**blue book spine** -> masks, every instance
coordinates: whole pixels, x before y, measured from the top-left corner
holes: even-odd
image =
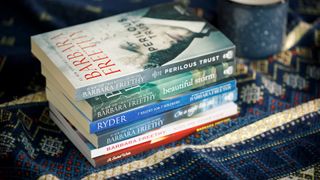
[[[199,90],[195,91],[191,91],[191,92],[169,100],[166,100],[155,103],[150,104],[121,113],[111,116],[103,118],[93,122],[86,120],[89,124],[90,128],[90,133],[97,133],[103,131],[107,129],[113,128],[127,124],[135,121],[144,119],[158,114],[174,109],[185,106],[192,103],[226,92],[233,90],[236,86],[236,80],[230,80],[232,81],[225,82]]]
[[[233,90],[207,98],[192,104],[187,105],[177,109],[172,110],[156,116],[148,118],[144,120],[135,122],[119,128],[113,128],[105,132],[101,132],[97,134],[98,138],[98,148],[114,143],[119,142],[126,139],[140,135],[147,132],[183,118],[187,118],[208,110],[221,105],[225,103],[237,100],[237,88],[233,89]]]

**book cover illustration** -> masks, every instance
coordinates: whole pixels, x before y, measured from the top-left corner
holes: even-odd
[[[70,83],[75,93],[76,99],[85,99],[117,90],[158,79],[193,69],[210,65],[224,61],[233,59],[234,49],[234,45],[222,33],[202,19],[195,16],[179,4],[174,3],[172,4],[165,4],[126,13],[66,28],[61,29],[38,35],[32,37],[32,51],[48,69],[54,68],[56,72],[62,72],[65,82]],[[41,51],[47,58],[37,55]],[[216,53],[224,51],[223,55]]]

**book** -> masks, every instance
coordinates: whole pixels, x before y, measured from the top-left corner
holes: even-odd
[[[232,76],[235,70],[234,66],[235,62],[233,61],[228,61],[217,65],[206,67],[201,69],[197,69],[187,72],[182,73],[165,78],[128,88],[114,92],[106,94],[80,101],[72,101],[72,99],[65,94],[72,104],[78,108],[88,119],[92,121],[116,114],[127,110],[171,97],[205,85],[225,79]],[[62,89],[55,77],[42,65],[42,73],[46,78],[47,84],[51,84],[58,89]]]
[[[183,118],[187,118],[208,110],[228,102],[234,102],[237,98],[237,89],[223,93],[182,107],[177,109],[174,109],[158,115],[144,119],[119,127],[109,129],[105,131],[94,134],[89,134],[84,129],[79,123],[73,113],[68,111],[64,107],[60,112],[68,121],[71,124],[95,147],[98,148],[114,143],[133,137],[140,135],[147,132],[161,127],[165,125]],[[63,107],[62,103],[56,102],[50,102],[56,107]]]
[[[223,119],[215,120],[204,125],[202,125],[190,128],[179,132],[162,137],[134,146],[121,150],[115,152],[107,155],[100,156],[96,158],[93,159],[94,162],[96,166],[101,166],[121,159],[130,157],[143,152],[165,145],[184,138],[192,134],[193,133],[202,131],[211,127],[214,127],[222,123],[226,123],[232,119],[230,118],[234,118],[235,116],[226,118]]]
[[[60,84],[64,93],[69,95],[74,100],[79,100],[86,99],[152,81],[195,69],[209,66],[221,63],[234,58],[235,45],[218,30],[203,19],[196,16],[178,3],[168,3],[121,14],[110,17],[56,30],[31,37],[31,51],[41,62],[56,78]]]
[[[103,136],[100,140],[101,144],[100,147],[112,144],[133,137],[137,136],[150,131],[179,120],[183,118],[188,118],[211,109],[218,106],[226,103],[235,101],[237,96],[237,88],[235,90],[214,96],[210,98],[176,109],[167,112],[130,124],[117,128],[111,129],[106,132],[101,134]]]
[[[170,135],[182,131],[186,130],[190,128],[201,126],[213,121],[236,115],[237,113],[237,106],[234,102],[230,102],[225,104],[194,116],[189,118],[185,118],[180,120],[161,127],[161,128],[154,130],[132,138],[130,138],[120,142],[105,146],[101,148],[96,148],[87,141],[82,141],[82,145],[75,147],[81,148],[81,152],[87,157],[92,159],[101,156],[113,153],[118,151],[124,149],[147,142],[152,140]],[[58,118],[53,119],[59,127],[70,139],[75,145],[81,142],[80,138],[79,138],[76,141],[72,140],[76,137],[69,137],[71,136],[75,136],[76,133],[78,137],[80,136],[72,127],[59,111],[49,102],[50,111]],[[69,134],[72,132],[72,135]],[[63,130],[67,129],[67,131]],[[85,139],[84,137],[81,139]]]
[[[182,107],[189,104],[200,101],[207,98],[226,92],[230,91],[236,88],[236,81],[234,80],[225,82],[212,84],[208,87],[195,90],[170,99],[158,102],[135,108],[131,110],[98,120],[92,122],[87,118],[57,89],[53,85],[52,88],[48,82],[47,86],[46,93],[48,100],[52,103],[56,105],[60,112],[70,111],[85,130],[90,133],[96,133],[104,131],[108,129],[117,127],[153,116],[173,109]],[[59,106],[56,104],[62,104],[59,101],[63,102],[64,106]]]
[[[147,151],[151,149],[156,148],[181,139],[191,134],[203,130],[208,128],[206,127],[213,127],[221,123],[231,121],[229,117],[217,120],[213,120],[213,121],[206,124],[195,127],[190,128],[164,137],[159,138],[137,145],[121,150],[115,152],[110,154],[101,156],[96,158],[90,158],[90,156],[87,152],[86,148],[88,147],[86,141],[87,140],[78,133],[76,129],[69,129],[73,127],[65,127],[63,124],[54,113],[50,112],[49,116],[66,135],[69,139],[75,146],[84,156],[88,160],[92,166],[97,167],[125,158]]]

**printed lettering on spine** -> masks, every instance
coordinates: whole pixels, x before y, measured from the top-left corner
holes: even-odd
[[[147,104],[179,94],[183,93],[196,88],[204,86],[222,79],[227,78],[234,74],[234,61],[229,61],[218,65],[209,67],[204,69],[191,71],[176,75],[166,78],[136,86],[115,92],[92,98],[86,100],[88,104],[92,110],[92,114],[86,115],[90,120],[95,120],[118,113],[143,105]],[[75,104],[80,110],[82,109],[78,107],[75,102]]]
[[[220,105],[230,102],[236,101],[237,97],[237,89],[217,95],[183,107],[169,111],[165,113],[140,121],[138,121],[129,125],[118,128],[116,128],[97,134],[98,138],[98,147],[104,146],[124,140],[144,133],[160,127],[183,118],[188,118],[193,116],[199,113],[204,112]]]
[[[170,3],[121,14],[98,20],[37,35],[31,38],[32,50],[34,54],[48,70],[58,78],[60,83],[63,84],[63,90],[69,92],[72,97],[77,100],[86,99],[137,85],[195,69],[198,68],[216,64],[233,59],[234,53],[234,45],[222,33],[202,19],[189,12],[178,3]]]
[[[212,85],[208,87],[187,93],[177,97],[170,99],[154,103],[144,106],[140,107],[121,113],[108,117],[97,120],[89,123],[90,127],[90,133],[96,133],[104,131],[108,129],[117,127],[153,116],[173,109],[182,107],[187,105],[193,103],[203,100],[222,93],[234,90],[236,86],[236,80],[232,80],[227,82]]]

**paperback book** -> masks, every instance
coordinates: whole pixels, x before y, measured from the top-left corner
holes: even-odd
[[[91,158],[87,152],[86,148],[90,146],[84,137],[82,137],[80,133],[75,129],[71,127],[65,127],[63,124],[53,112],[50,112],[50,118],[53,119],[70,140],[79,150],[85,157],[94,167],[98,167],[121,159],[130,157],[135,155],[149,150],[155,148],[162,146],[181,139],[195,132],[201,131],[210,127],[216,126],[222,123],[227,123],[232,118],[224,118],[220,120],[214,120],[206,124],[191,128],[163,137],[159,138],[137,145],[124,149],[115,152],[107,155],[100,156],[96,158]]]
[[[202,125],[190,128],[182,131],[159,138],[134,146],[106,155],[101,156],[93,159],[97,167],[98,166],[99,166],[119,160],[130,157],[143,152],[171,143],[175,141],[177,141],[193,133],[202,131],[211,127],[214,127],[222,123],[227,123],[236,116],[228,118],[227,118],[216,120],[215,120],[204,125]]]
[[[169,3],[155,6],[121,14],[106,18],[37,35],[31,37],[31,45],[32,53],[40,60],[42,65],[47,68],[50,73],[54,75],[60,84],[64,93],[71,97],[74,100],[79,100],[86,99],[156,80],[203,67],[211,66],[217,64],[233,59],[235,47],[232,42],[228,39],[217,29],[204,20],[198,17],[178,3]]]
[[[171,110],[167,112],[129,124],[119,127],[114,128],[101,132],[95,134],[91,134],[87,133],[83,127],[79,124],[75,116],[64,108],[62,108],[66,110],[60,112],[68,121],[71,124],[95,147],[98,148],[114,143],[133,137],[137,136],[152,130],[156,129],[173,122],[179,120],[183,118],[188,118],[200,113],[201,113],[223,104],[236,101],[237,97],[237,89],[220,94],[214,96],[180,108]],[[63,107],[62,103],[56,102],[50,102],[57,107]]]
[[[227,78],[233,76],[235,68],[234,69],[235,61],[229,61],[213,66],[194,70],[158,80],[128,88],[125,89],[80,101],[73,101],[65,94],[64,94],[73,105],[77,107],[90,121],[93,121],[138,107],[174,96],[178,94],[181,94],[186,92]],[[57,89],[62,89],[57,80],[48,71],[45,67],[42,67],[42,72],[46,79],[48,86],[52,87],[53,85]]]
[[[50,87],[50,84],[47,84],[47,99],[56,106],[59,110],[61,112],[69,111],[76,117],[77,121],[80,121],[85,130],[90,133],[96,133],[104,131],[108,129],[113,128],[119,127],[124,125],[130,123],[160,114],[167,111],[185,106],[211,97],[226,92],[234,90],[236,87],[236,81],[234,80],[220,83],[215,83],[207,87],[192,91],[167,100],[162,101],[153,103],[143,106],[121,113],[92,122],[87,118],[57,89]],[[59,101],[63,102],[64,106],[58,106]]]
[[[89,159],[91,159],[110,154],[118,151],[124,149],[131,147],[160,138],[183,131],[192,128],[202,126],[214,121],[228,117],[233,116],[237,114],[237,106],[234,102],[230,102],[202,113],[190,118],[185,118],[180,120],[161,127],[161,128],[154,130],[132,138],[130,138],[120,142],[105,146],[101,148],[96,148],[86,141],[84,137],[81,138],[74,128],[73,128],[58,110],[51,104],[49,105],[52,113],[55,117],[51,117],[59,127],[69,138],[75,145],[81,143],[82,145],[76,147]],[[77,139],[76,141],[73,139]]]

